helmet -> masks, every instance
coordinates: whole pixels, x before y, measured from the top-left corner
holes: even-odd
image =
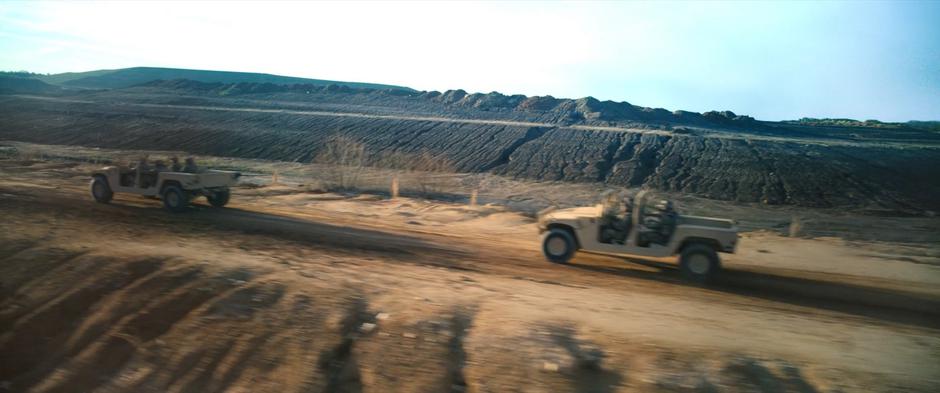
[[[662,211],[669,211],[673,210],[674,207],[672,201],[666,200],[659,200],[654,206],[655,209]]]

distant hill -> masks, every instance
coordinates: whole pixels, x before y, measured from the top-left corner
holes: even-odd
[[[0,94],[46,94],[58,92],[61,88],[46,83],[35,78],[35,75],[22,73],[0,73]]]
[[[879,128],[897,128],[906,126],[914,128],[937,130],[940,125],[940,121],[909,121],[905,123],[897,122],[884,122],[876,120],[866,120],[862,121],[853,119],[837,118],[802,118],[798,120],[786,120],[781,123],[815,126],[830,127],[856,127]]]
[[[381,84],[336,81],[302,78],[259,73],[217,71],[148,67],[134,67],[121,69],[41,75],[36,77],[49,84],[80,88],[107,89],[123,88],[159,80],[166,80],[185,79],[209,83],[269,83],[281,85],[297,84],[324,85],[339,85],[360,88],[414,90],[406,87]]]
[[[936,132],[940,132],[940,121],[908,121],[906,124],[911,127],[914,128],[932,131]]]

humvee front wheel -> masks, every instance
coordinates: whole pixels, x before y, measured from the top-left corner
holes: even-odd
[[[681,253],[680,258],[680,269],[683,276],[686,280],[696,283],[703,284],[711,282],[716,276],[721,268],[718,253],[711,247],[704,244],[694,244],[684,248]]]
[[[178,186],[174,185],[170,185],[165,188],[161,196],[163,201],[164,207],[171,212],[180,212],[185,210],[189,204],[190,200],[188,195]]]
[[[550,262],[563,264],[568,262],[572,257],[576,250],[576,244],[573,235],[568,231],[560,229],[551,229],[543,239],[543,252],[545,256]]]
[[[99,203],[109,203],[113,197],[113,193],[105,177],[99,176],[95,176],[92,180],[90,184],[91,193],[95,200]]]
[[[229,202],[230,196],[230,190],[226,188],[222,190],[212,192],[206,196],[208,202],[214,207],[220,208],[225,206]]]

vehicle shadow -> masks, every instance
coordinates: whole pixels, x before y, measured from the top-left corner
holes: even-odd
[[[649,267],[655,270],[642,270],[628,265],[620,266],[598,265],[590,257],[564,266],[575,269],[638,279],[670,283],[794,305],[832,311],[919,327],[940,328],[940,299],[924,294],[802,277],[732,268],[725,268],[712,283],[705,285],[690,283],[683,280],[676,264],[625,257],[615,258],[633,264]]]

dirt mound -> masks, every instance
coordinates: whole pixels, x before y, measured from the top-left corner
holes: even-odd
[[[390,155],[424,155],[449,163],[452,169],[463,172],[488,172],[530,179],[644,187],[743,202],[886,210],[910,214],[940,210],[940,138],[940,134],[900,126],[863,134],[859,127],[842,128],[766,123],[729,112],[673,112],[587,98],[572,100],[543,97],[504,96],[498,93],[471,94],[458,89],[439,94],[351,88],[347,86],[281,85],[266,83],[210,83],[174,80],[131,89],[80,94],[81,99],[41,100],[9,96],[0,101],[0,139],[131,149],[183,150],[201,154],[305,162],[317,156],[327,140],[338,133],[366,145],[368,165],[378,165]]]
[[[297,94],[312,95],[342,93],[344,99],[356,101],[378,101],[387,104],[404,101],[417,110],[430,104],[442,104],[439,108],[426,108],[432,111],[455,111],[465,115],[474,116],[474,111],[503,113],[514,119],[556,122],[568,124],[628,124],[634,126],[651,126],[658,128],[674,125],[739,128],[745,126],[758,129],[764,126],[749,116],[738,116],[729,111],[698,113],[682,111],[672,112],[659,108],[651,108],[636,106],[626,102],[600,101],[592,97],[577,99],[568,99],[543,96],[506,95],[496,92],[471,94],[461,89],[438,92],[417,92],[401,89],[377,89],[336,84],[330,85],[305,83],[291,85],[259,82],[213,83],[177,79],[152,81],[141,85],[148,88],[167,89],[216,96],[266,94],[270,95]]]

